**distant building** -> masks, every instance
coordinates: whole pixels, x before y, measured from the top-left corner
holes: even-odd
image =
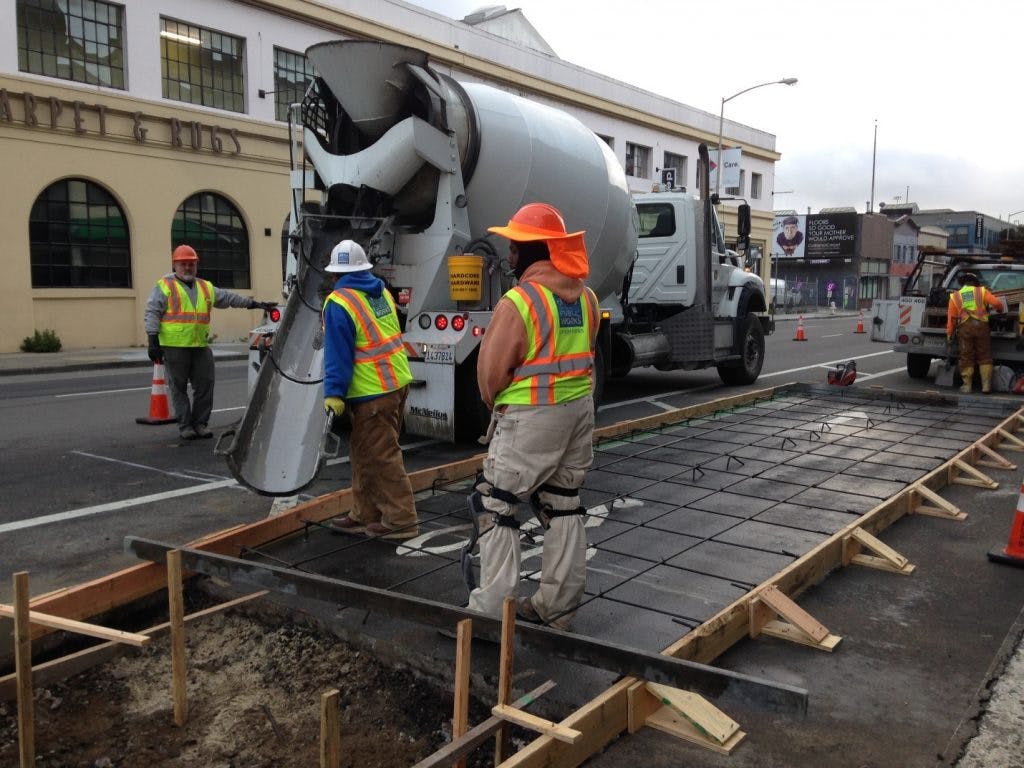
[[[952,209],[919,209],[916,203],[900,205],[880,205],[880,210],[890,217],[898,217],[902,215],[910,215],[919,226],[937,226],[948,234],[946,246],[950,252],[967,254],[976,253],[997,252],[1000,238],[1000,232],[1009,226],[1008,222],[978,211],[956,211]]]

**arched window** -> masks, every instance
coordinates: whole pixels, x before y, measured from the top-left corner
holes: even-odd
[[[176,212],[172,224],[172,249],[180,244],[188,244],[196,250],[199,256],[199,275],[219,287],[237,289],[247,289],[251,287],[250,273],[249,242],[246,226],[239,211],[229,200],[218,194],[209,192],[200,192],[186,199]]]
[[[128,229],[122,209],[107,190],[98,184],[82,179],[70,178],[54,182],[38,196],[31,210],[29,225],[32,288],[128,288],[132,286],[130,241]]]

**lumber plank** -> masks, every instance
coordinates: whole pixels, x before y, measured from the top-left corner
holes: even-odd
[[[816,640],[808,635],[795,625],[775,620],[771,620],[762,629],[762,634],[773,637],[793,642],[829,652],[833,651],[841,640],[840,636],[829,634],[821,640]]]
[[[172,549],[167,555],[167,581],[171,643],[172,692],[173,700],[173,717],[175,725],[180,727],[185,725],[188,719],[188,707],[186,687],[186,656],[184,622],[181,551]]]
[[[853,561],[862,564],[872,564],[872,567],[879,567],[875,561],[880,559],[886,563],[893,572],[908,573],[913,572],[913,567],[906,558],[880,540],[863,529],[858,527],[852,533],[850,537],[880,557],[874,559],[870,556],[861,556]]]
[[[1017,465],[1012,463],[988,446],[983,443],[979,443],[975,446],[977,451],[983,454],[986,458],[980,458],[976,457],[974,463],[977,465],[1012,471],[1017,469]]]
[[[142,634],[116,630],[101,626],[30,610],[29,615],[29,623],[41,625],[46,627],[139,647],[147,645],[152,638]],[[11,618],[15,613],[15,607],[5,604],[0,604],[0,616]]]
[[[28,572],[23,571],[12,574],[15,611],[14,619],[15,661],[17,680],[17,716],[19,768],[32,768],[35,764],[34,733],[34,703],[31,664],[31,649],[32,641],[30,629],[29,592],[29,581]]]
[[[492,707],[492,714],[498,717],[539,733],[549,735],[560,741],[572,744],[576,743],[583,735],[579,731],[557,723],[547,720],[506,704],[499,704]]]
[[[688,721],[667,707],[662,707],[647,718],[647,725],[656,729],[685,740],[723,755],[730,755],[746,736],[745,732],[738,730],[723,743],[719,743],[706,737]]]
[[[320,768],[339,768],[341,755],[340,732],[339,690],[335,689],[321,694]]]
[[[828,630],[810,614],[774,586],[770,586],[756,594],[756,598],[766,603],[779,615],[787,620],[817,642],[824,640],[829,634]]]
[[[497,706],[507,705],[510,701],[513,672],[515,618],[516,614],[516,600],[512,597],[508,597],[503,601],[499,663],[499,679],[497,695]],[[511,751],[511,735],[508,729],[500,727],[495,736],[495,754],[494,759],[495,765],[500,764]]]
[[[689,691],[647,681],[646,687],[662,704],[674,710],[677,715],[688,721],[701,732],[719,744],[723,744],[740,729],[738,724],[702,697]]]
[[[456,645],[456,656],[452,729],[452,740],[456,741],[465,735],[468,729],[468,714],[471,662],[472,619],[465,619],[457,622]],[[462,758],[455,764],[456,768],[466,768],[467,763],[466,758]]]

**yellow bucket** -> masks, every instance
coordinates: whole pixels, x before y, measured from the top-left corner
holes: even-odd
[[[448,256],[448,263],[450,298],[454,301],[479,302],[481,298],[482,286],[482,279],[484,260],[482,256],[470,255]]]

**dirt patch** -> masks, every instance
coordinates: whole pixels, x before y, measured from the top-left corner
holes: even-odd
[[[357,768],[390,768],[413,765],[449,741],[452,697],[442,686],[405,666],[387,666],[368,653],[306,626],[289,623],[271,627],[247,616],[221,613],[188,627],[188,683],[189,721],[183,728],[174,727],[171,698],[169,638],[156,639],[150,646],[55,685],[36,690],[36,767],[43,768],[152,768],[159,765],[193,768],[278,768],[319,766],[320,694],[333,689],[340,690],[342,766]],[[0,765],[18,765],[15,704],[0,704]],[[470,759],[472,767],[493,764],[490,746],[483,746]],[[475,701],[471,704],[470,723],[478,723],[489,716],[488,708]]]

